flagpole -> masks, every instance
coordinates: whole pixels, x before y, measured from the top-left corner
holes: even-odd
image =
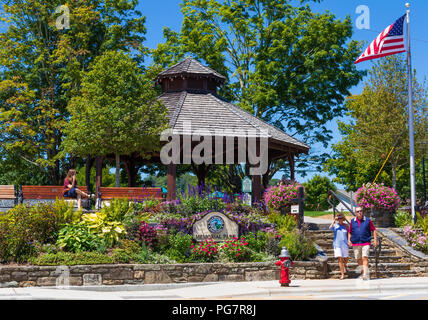
[[[409,20],[410,12],[410,4],[406,2],[407,14],[407,53],[408,75],[408,99],[409,117],[408,115],[409,123],[409,131],[410,165],[410,179],[411,201],[411,208],[412,218],[414,222],[416,219],[415,206],[416,208],[416,199],[415,176],[414,148],[414,130],[413,126],[414,122],[413,107],[412,82],[411,56],[410,45],[410,24]]]

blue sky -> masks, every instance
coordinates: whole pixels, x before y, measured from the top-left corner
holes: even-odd
[[[313,11],[322,13],[328,11],[334,14],[337,18],[342,19],[349,15],[353,21],[354,31],[352,39],[361,41],[365,41],[367,45],[376,38],[379,33],[401,16],[406,13],[405,1],[397,0],[371,0],[367,1],[357,0],[325,0],[318,4],[311,4]],[[182,19],[182,15],[180,11],[180,0],[164,0],[159,2],[153,1],[141,1],[139,6],[141,10],[146,17],[147,35],[147,40],[146,45],[152,48],[156,47],[158,43],[163,42],[162,29],[166,26],[176,31],[180,30]],[[428,0],[415,0],[410,2],[411,6],[410,8],[412,67],[417,70],[417,76],[420,81],[428,76],[428,65],[426,62],[428,50],[428,36],[425,31],[428,30]],[[367,30],[357,29],[357,19],[361,14],[361,10],[358,14],[356,10],[359,5],[364,5],[368,7],[369,13],[370,28]],[[334,137],[330,144],[339,142],[341,137],[337,130],[336,119],[328,124],[334,133]],[[357,64],[357,68],[363,70],[368,70],[371,66],[373,62],[368,61]],[[359,85],[351,89],[351,94],[357,94],[361,93],[363,86],[363,81]],[[297,175],[297,179],[301,182],[308,181],[316,172],[308,172],[308,175],[304,178]],[[329,153],[331,148],[327,148]],[[279,179],[280,175],[275,176]],[[342,120],[346,121],[346,117]]]

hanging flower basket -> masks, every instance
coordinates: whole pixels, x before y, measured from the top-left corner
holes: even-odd
[[[393,215],[399,206],[400,202],[400,198],[399,197],[394,189],[383,185],[367,183],[357,190],[355,197],[357,204],[362,207],[366,215],[370,216],[374,224],[381,227],[389,227],[393,225]]]
[[[298,182],[293,184],[281,184],[274,186],[269,187],[264,194],[265,205],[272,209],[279,210],[283,214],[287,214],[291,212],[291,206],[294,202],[291,200],[298,198],[298,190],[301,186]]]

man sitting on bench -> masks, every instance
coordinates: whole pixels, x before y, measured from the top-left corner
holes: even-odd
[[[81,199],[82,197],[90,199],[90,197],[91,196],[77,188],[76,170],[74,169],[70,169],[64,181],[64,183],[63,196],[75,199],[77,198],[77,206],[78,210],[81,209]]]

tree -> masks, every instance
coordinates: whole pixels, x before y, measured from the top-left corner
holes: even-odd
[[[148,73],[149,79],[145,78],[135,62],[123,52],[107,51],[101,56],[96,58],[90,69],[84,76],[82,82],[81,95],[71,99],[68,107],[71,117],[64,130],[66,137],[63,142],[64,152],[82,156],[88,154],[99,156],[116,155],[116,159],[121,155],[130,155],[135,152],[144,157],[160,149],[160,142],[159,137],[162,130],[166,129],[166,110],[160,101],[156,99],[157,93],[151,80],[152,73]]]
[[[54,13],[59,1],[23,0],[2,0],[1,19],[6,22],[7,30],[0,33],[0,120],[0,140],[2,147],[2,160],[11,165],[15,164],[15,170],[25,169],[40,174],[39,182],[46,181],[51,184],[59,184],[63,175],[74,160],[65,155],[59,156],[60,146],[63,136],[63,129],[69,117],[67,105],[71,98],[79,93],[82,76],[93,59],[107,50],[122,50],[133,53],[135,60],[141,62],[146,52],[142,44],[146,30],[144,25],[145,19],[136,8],[138,1],[134,0],[115,1],[87,0],[69,0],[66,4],[69,9],[70,29],[59,30],[56,26],[56,20],[62,13]]]
[[[164,29],[165,43],[159,45],[153,52],[153,60],[164,67],[174,63],[188,55],[205,62],[212,68],[227,76],[228,82],[222,89],[220,94],[248,111],[309,144],[320,142],[326,147],[333,134],[326,124],[335,117],[343,115],[344,109],[343,104],[345,96],[349,95],[349,89],[361,80],[365,72],[357,71],[353,63],[360,53],[360,45],[355,41],[349,41],[352,34],[352,23],[349,16],[342,21],[337,19],[330,13],[316,14],[306,5],[293,6],[290,1],[267,0],[263,1],[245,0],[184,0],[182,4],[183,22],[180,33],[167,28]],[[303,156],[299,159],[307,166],[308,157]],[[313,153],[309,158],[323,160],[323,156],[315,157]],[[320,169],[321,161],[317,161],[316,166]]]
[[[347,185],[347,187],[354,190],[364,183],[373,181],[393,146],[394,148],[386,165],[377,181],[389,184],[395,189],[403,189],[403,183],[396,180],[403,180],[409,167],[408,116],[408,103],[406,62],[398,55],[393,55],[379,60],[374,63],[362,93],[349,98],[346,105],[352,120],[351,124],[339,123],[343,137],[342,141],[332,147],[335,152],[333,158],[327,161],[326,170],[337,175],[339,181]],[[425,85],[418,83],[414,72],[413,89],[415,142],[416,165],[427,152],[426,146],[428,123],[426,109],[427,98]]]
[[[328,193],[330,190],[335,191],[337,189],[333,182],[332,183],[328,177],[323,177],[319,175],[315,175],[314,177],[307,182],[302,184],[305,189],[305,198],[306,196],[305,204],[305,208],[309,210],[325,210],[329,208],[329,204],[327,199],[329,194]]]

